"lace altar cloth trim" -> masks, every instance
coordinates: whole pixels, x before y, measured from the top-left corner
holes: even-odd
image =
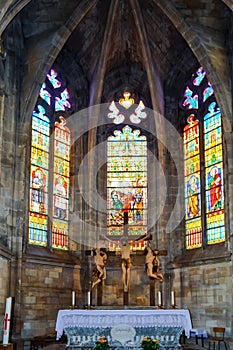
[[[120,324],[129,325],[133,327],[143,327],[166,326],[181,326],[185,332],[186,336],[189,336],[190,329],[192,328],[190,314],[188,310],[59,310],[56,323],[57,339],[61,337],[65,328],[74,326],[90,328],[95,327],[114,327],[120,325]]]
[[[107,338],[111,348],[115,350],[118,349],[141,349],[141,342],[144,336],[148,336],[159,341],[160,349],[162,350],[175,349],[179,349],[180,345],[179,341],[182,333],[183,327],[166,327],[162,326],[154,327],[142,327],[144,328],[136,327],[131,329],[131,332],[128,326],[118,328],[118,332],[113,332],[114,328],[109,327],[101,328],[102,327],[86,328],[78,327],[65,327],[65,333],[67,337],[67,345],[68,349],[77,347],[85,348],[89,347],[93,347],[100,336],[104,336]]]

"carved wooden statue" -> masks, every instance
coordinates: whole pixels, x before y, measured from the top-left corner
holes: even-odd
[[[131,249],[130,249],[133,244],[137,242],[145,241],[146,240],[151,239],[151,235],[145,234],[136,239],[129,243],[124,237],[124,240],[121,247],[121,260],[122,274],[122,278],[123,282],[124,292],[128,292],[130,280],[130,273],[132,265],[131,256],[130,258]]]
[[[94,277],[94,281],[92,284],[92,288],[93,288],[98,284],[104,280],[106,279],[106,270],[107,254],[106,249],[102,248],[98,249],[99,248],[96,248],[92,250],[92,255],[94,256],[95,260],[95,264],[93,272]]]
[[[152,249],[148,243],[147,246],[145,249],[146,258],[145,260],[146,270],[148,277],[153,278],[159,280],[162,284],[163,280],[163,275],[160,271],[160,261],[158,257],[159,251],[158,249],[152,250]]]

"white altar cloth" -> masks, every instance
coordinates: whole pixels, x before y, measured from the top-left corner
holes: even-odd
[[[126,309],[122,310],[59,310],[58,312],[56,324],[57,340],[61,337],[65,328],[74,326],[79,327],[114,327],[122,324],[134,327],[143,327],[166,326],[176,327],[181,326],[185,330],[185,335],[189,337],[192,326],[190,315],[188,310],[149,310],[137,310]]]

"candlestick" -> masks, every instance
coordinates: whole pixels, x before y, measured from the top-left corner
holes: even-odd
[[[87,302],[88,306],[91,306],[91,293],[89,290],[87,293]]]
[[[175,295],[174,291],[171,291],[171,306],[175,306]]]
[[[162,298],[161,291],[158,291],[158,306],[161,306],[162,304]]]
[[[76,306],[75,305],[75,291],[72,291],[72,307]]]

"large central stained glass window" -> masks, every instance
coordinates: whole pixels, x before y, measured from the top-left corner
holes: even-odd
[[[125,235],[129,241],[134,239],[141,235],[146,233],[147,221],[147,141],[146,136],[142,135],[139,129],[133,129],[126,124],[121,130],[115,130],[113,134],[108,137],[107,148],[107,218],[108,236],[117,243],[111,242],[109,249],[117,252],[119,240]],[[138,242],[133,246],[133,250],[139,250],[144,249],[144,242]]]

